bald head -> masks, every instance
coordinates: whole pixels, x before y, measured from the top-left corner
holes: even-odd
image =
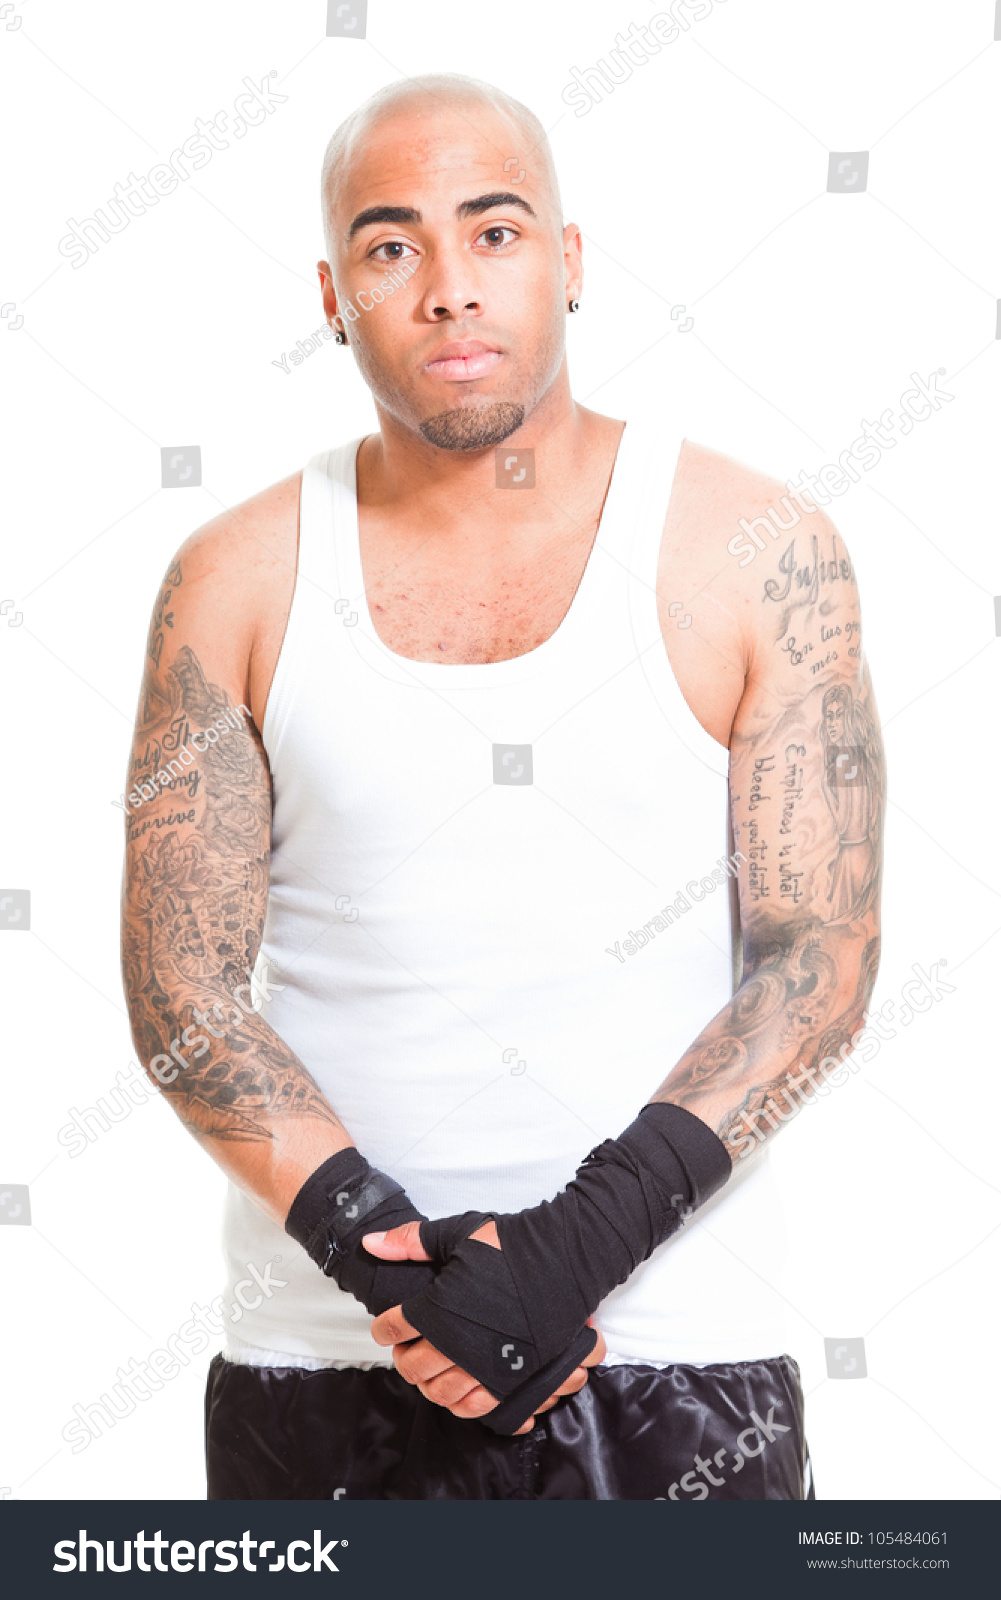
[[[334,222],[339,191],[346,171],[379,125],[401,113],[430,129],[442,112],[468,118],[471,130],[482,131],[485,116],[497,127],[498,135],[508,134],[507,148],[498,148],[498,169],[502,171],[506,159],[514,157],[503,186],[517,182],[520,167],[531,166],[537,190],[553,227],[559,231],[562,224],[561,198],[551,149],[543,124],[527,107],[503,91],[483,81],[457,74],[426,74],[384,87],[348,116],[333,133],[326,149],[321,176],[321,207],[328,259],[335,260],[338,240]]]
[[[527,108],[486,82],[435,73],[386,87],[351,114],[331,138],[323,163],[322,196],[328,259],[318,264],[325,314],[348,341],[360,374],[374,396],[382,427],[399,428],[445,452],[481,452],[513,435],[543,402],[566,404],[565,326],[568,303],[580,292],[580,229],[563,223],[556,175],[544,128]]]

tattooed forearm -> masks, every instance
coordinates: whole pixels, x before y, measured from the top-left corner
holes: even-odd
[[[746,1154],[809,1099],[814,1080],[842,1062],[863,1024],[878,968],[885,767],[871,680],[861,654],[860,626],[849,561],[834,534],[826,557],[814,539],[809,559],[801,564],[791,542],[765,586],[762,601],[773,620],[772,658],[749,688],[730,743],[734,840],[746,858],[739,875],[744,974],[732,1001],[707,1025],[654,1097],[682,1105],[710,1123],[734,1154]]]
[[[260,947],[268,889],[271,807],[268,765],[246,706],[236,707],[219,687],[207,681],[196,653],[184,644],[165,665],[163,629],[174,627],[169,602],[183,580],[176,562],[167,576],[153,617],[128,785],[142,805],[128,813],[122,951],[124,981],[136,1050],[192,1131],[201,1138],[228,1141],[271,1141],[278,1118],[307,1118],[339,1128],[338,1120],[305,1067],[257,1013],[233,998],[245,991]]]

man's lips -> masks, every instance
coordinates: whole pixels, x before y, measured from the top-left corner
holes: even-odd
[[[453,341],[442,346],[425,365],[425,371],[430,375],[448,380],[471,380],[485,376],[492,372],[503,358],[501,352],[479,341]]]

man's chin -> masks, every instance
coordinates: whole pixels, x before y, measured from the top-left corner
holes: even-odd
[[[450,410],[438,414],[422,422],[419,430],[423,438],[439,449],[452,451],[475,451],[497,446],[513,434],[524,422],[525,406],[512,401],[496,400]]]

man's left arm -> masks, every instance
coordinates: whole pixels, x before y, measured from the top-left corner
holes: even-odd
[[[820,539],[791,541],[757,580],[760,587],[746,687],[736,714],[730,748],[731,803],[738,872],[743,970],[735,996],[698,1036],[652,1099],[684,1107],[713,1128],[738,1163],[824,1089],[826,1076],[840,1073],[869,1004],[879,960],[882,845],[886,774],[877,710],[863,650],[858,594],[850,560],[840,538],[828,523]]]

